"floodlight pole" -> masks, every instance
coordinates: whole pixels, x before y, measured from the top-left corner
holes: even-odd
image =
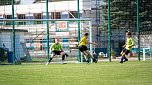
[[[137,27],[136,25],[137,32],[138,44],[138,59],[140,62],[140,38],[139,25],[139,0],[136,0],[136,4],[137,8],[136,6],[137,10]]]
[[[78,18],[79,19],[80,19],[80,6],[79,8],[80,4],[80,2],[81,1],[77,0],[77,14]],[[81,20],[78,20],[78,42],[80,41],[80,33],[81,35],[80,30],[80,21]],[[79,60],[82,58],[80,58],[81,54],[79,50],[78,53],[78,61],[81,62],[83,60]]]
[[[13,51],[13,64],[15,64],[15,56],[16,58],[15,53],[15,27],[14,14],[14,0],[12,0],[12,20],[13,18],[12,23],[12,33],[13,37],[12,35],[13,40],[12,38]]]
[[[110,63],[111,61],[111,36],[110,23],[110,0],[108,0],[108,47],[107,52],[109,60]]]
[[[47,57],[49,61],[49,20],[46,20],[47,32]],[[50,19],[49,18],[48,5],[48,0],[46,0],[46,19]]]

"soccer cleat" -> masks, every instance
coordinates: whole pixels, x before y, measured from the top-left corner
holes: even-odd
[[[89,60],[87,60],[86,61],[89,65]]]
[[[96,61],[93,57],[93,62],[95,62]]]
[[[94,62],[97,63],[97,60]]]
[[[123,63],[123,61],[120,61],[120,63]]]
[[[126,60],[125,58],[123,62],[128,61],[127,57]]]
[[[67,62],[63,61],[62,60],[61,64],[67,64]]]
[[[95,59],[93,59],[93,62],[97,63],[97,60]]]
[[[120,63],[123,63],[123,59],[125,58],[121,58]]]
[[[46,67],[49,63],[48,61],[46,64]]]

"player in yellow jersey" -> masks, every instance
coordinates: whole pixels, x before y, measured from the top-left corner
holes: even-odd
[[[91,57],[93,60],[93,62],[97,63],[97,60],[92,56],[88,50],[87,45],[88,43],[91,44],[97,45],[97,44],[92,42],[88,42],[87,40],[89,34],[87,33],[85,33],[83,37],[81,39],[78,46],[79,49],[84,56],[87,62],[89,63],[88,57]]]
[[[121,53],[121,58],[120,63],[122,63],[126,61],[128,61],[127,57],[126,59],[126,55],[128,55],[131,51],[132,53],[132,47],[135,45],[133,40],[131,36],[131,33],[129,32],[126,33],[127,40],[125,45],[123,46],[124,48]]]
[[[50,49],[52,52],[51,51],[51,56],[49,60],[46,65],[48,65],[51,61],[55,55],[62,55],[62,64],[66,63],[64,62],[65,56],[67,56],[69,55],[62,50],[62,46],[59,42],[59,39],[57,37],[55,40],[55,43],[51,45]]]

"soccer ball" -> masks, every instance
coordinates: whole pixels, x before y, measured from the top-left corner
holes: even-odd
[[[99,57],[103,57],[104,55],[104,53],[103,52],[99,52],[98,56],[99,54]]]

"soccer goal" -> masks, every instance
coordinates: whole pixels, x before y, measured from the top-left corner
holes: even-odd
[[[143,52],[142,50],[143,54],[143,61],[148,60],[152,60],[152,48],[143,48]]]
[[[12,26],[14,26],[14,30],[12,30],[9,32],[13,34],[15,31],[15,35],[19,37],[12,36],[11,38],[13,38],[8,48],[9,50],[13,51],[14,48],[15,50],[15,56],[13,57],[18,57],[19,60],[24,61],[28,61],[29,56],[31,57],[32,61],[39,62],[46,62],[47,60],[50,56],[51,52],[49,48],[54,42],[55,37],[56,38],[59,38],[62,45],[64,51],[70,55],[64,59],[70,62],[81,62],[82,60],[81,55],[78,49],[77,45],[84,32],[88,32],[90,36],[89,39],[90,42],[92,42],[92,29],[91,20],[89,19],[2,19],[1,21],[5,23],[13,20],[16,23],[14,24],[10,24],[8,27],[7,25],[7,29],[12,29]],[[61,57],[59,56],[58,56],[53,59],[53,62],[57,62],[61,61]],[[93,53],[92,45],[89,45],[90,51],[92,55]],[[21,30],[22,28],[24,30],[21,35],[16,33]],[[24,49],[23,47],[20,43],[24,43]],[[3,41],[6,42],[8,41]],[[26,49],[26,53],[25,51]]]

